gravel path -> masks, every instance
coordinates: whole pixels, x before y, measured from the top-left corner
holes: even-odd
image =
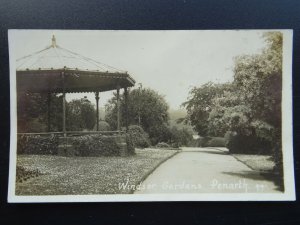
[[[241,162],[237,160],[224,149],[204,148],[183,148],[183,151],[170,159],[158,167],[144,182],[139,185],[139,190],[135,191],[136,194],[155,193],[274,193],[279,192],[278,188],[272,181],[268,180],[259,174],[259,172],[253,170]]]

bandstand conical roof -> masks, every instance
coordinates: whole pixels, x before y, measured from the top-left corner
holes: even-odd
[[[119,87],[121,88],[134,86],[135,80],[126,72],[96,61],[90,58],[78,54],[57,45],[54,35],[52,38],[52,44],[44,49],[27,56],[17,59],[17,87],[18,91],[43,92],[62,92],[64,88],[65,92],[97,92],[113,90]]]

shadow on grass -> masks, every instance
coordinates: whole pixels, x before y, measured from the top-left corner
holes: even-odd
[[[283,192],[284,192],[284,187],[283,178],[279,175],[275,174],[271,172],[267,172],[249,171],[244,171],[240,172],[222,172],[222,173],[227,175],[236,176],[240,178],[246,178],[259,181],[269,181],[273,182],[276,187],[275,191],[276,190]]]

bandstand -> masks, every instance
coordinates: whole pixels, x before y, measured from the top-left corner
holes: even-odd
[[[126,140],[122,138],[128,129],[127,107],[128,103],[128,88],[134,86],[135,80],[125,71],[120,70],[96,61],[90,58],[83,56],[57,45],[55,36],[53,35],[51,45],[42,50],[27,56],[21,58],[17,60],[16,83],[17,93],[46,93],[48,97],[47,101],[49,110],[51,103],[51,93],[62,93],[62,131],[58,132],[51,132],[50,122],[51,116],[48,109],[48,129],[46,133],[40,133],[37,135],[46,135],[53,134],[60,135],[60,141],[58,154],[65,155],[72,155],[72,144],[69,143],[69,137],[91,134],[102,134],[115,136],[119,141],[121,145],[126,147]],[[74,131],[66,130],[66,94],[71,93],[85,93],[91,92],[95,94],[96,106],[96,131]],[[100,92],[116,90],[117,104],[117,131],[99,131],[99,106]],[[125,105],[125,114],[124,123],[126,127],[125,131],[121,129],[120,98],[120,93],[122,89],[124,93]],[[32,133],[22,133],[22,135],[32,135]],[[124,151],[126,155],[126,148]]]

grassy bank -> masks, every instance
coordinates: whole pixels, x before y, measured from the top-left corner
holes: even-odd
[[[265,155],[257,155],[239,154],[232,154],[235,158],[242,162],[252,169],[258,171],[265,172],[269,172],[273,171],[274,165],[275,167],[274,161],[273,161],[271,156]]]
[[[22,182],[16,182],[16,195],[74,195],[97,194],[130,194],[132,190],[124,188],[120,188],[120,184],[128,183],[128,185],[135,185],[142,181],[149,172],[166,159],[178,152],[173,150],[145,149],[142,150],[136,149],[136,155],[128,157],[66,157],[46,155],[19,155],[17,159],[17,165],[28,170],[38,170],[41,175],[34,177]]]

